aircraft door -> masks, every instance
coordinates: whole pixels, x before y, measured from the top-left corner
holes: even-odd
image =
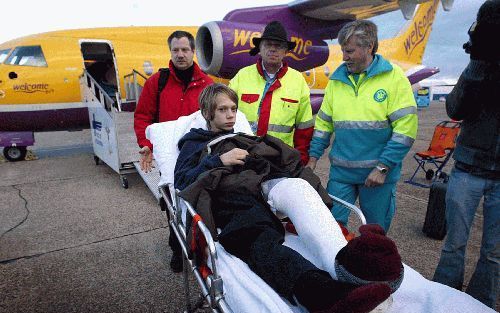
[[[99,89],[104,92],[104,97],[108,100],[112,100],[112,105],[119,111],[121,111],[121,96],[118,69],[115,54],[111,42],[104,40],[81,40],[80,44],[84,65],[87,72],[97,84]],[[99,99],[99,94],[96,89],[96,95]]]

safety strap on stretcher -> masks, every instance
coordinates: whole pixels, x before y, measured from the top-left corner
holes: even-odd
[[[192,219],[192,228],[191,226],[192,236],[190,247],[192,252],[196,257],[196,262],[199,263],[198,266],[201,275],[205,279],[213,273],[208,266],[206,262],[208,257],[206,252],[207,244],[204,236],[197,236],[198,222],[202,221],[200,214],[195,214]]]

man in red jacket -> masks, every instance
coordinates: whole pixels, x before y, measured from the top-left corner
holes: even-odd
[[[198,96],[205,87],[213,83],[212,79],[202,72],[198,65],[193,60],[195,49],[195,45],[193,36],[189,32],[179,30],[172,33],[168,39],[168,43],[171,54],[171,59],[169,66],[168,80],[159,97],[157,93],[160,79],[160,71],[156,73],[146,81],[140,97],[137,106],[134,116],[134,127],[137,139],[140,148],[140,161],[141,169],[147,172],[151,171],[152,159],[152,145],[149,140],[145,138],[145,128],[155,122],[161,122],[175,120],[182,116],[190,115],[198,110]]]
[[[134,117],[134,127],[139,148],[141,170],[147,172],[151,171],[153,157],[152,152],[153,147],[151,143],[145,136],[145,129],[153,123],[175,120],[182,116],[190,115],[199,109],[198,100],[199,95],[204,88],[214,82],[203,72],[193,60],[195,49],[193,34],[178,29],[169,36],[168,43],[171,54],[168,71],[166,83],[162,90],[160,84],[160,77],[165,74],[160,71],[156,73],[146,81],[137,105]],[[169,244],[173,252],[170,267],[175,272],[182,272],[182,263],[181,248],[172,230],[170,230]]]

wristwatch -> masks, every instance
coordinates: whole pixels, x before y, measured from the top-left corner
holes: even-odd
[[[388,170],[388,168],[378,165],[377,164],[376,168],[379,172],[383,174],[387,174]]]

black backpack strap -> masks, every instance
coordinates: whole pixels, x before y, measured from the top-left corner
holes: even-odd
[[[153,123],[155,123],[159,122],[159,115],[160,97],[161,93],[165,87],[167,83],[169,76],[170,73],[169,68],[160,68],[159,70],[160,74],[158,82],[158,85],[156,99],[156,104],[155,119],[154,117]]]

